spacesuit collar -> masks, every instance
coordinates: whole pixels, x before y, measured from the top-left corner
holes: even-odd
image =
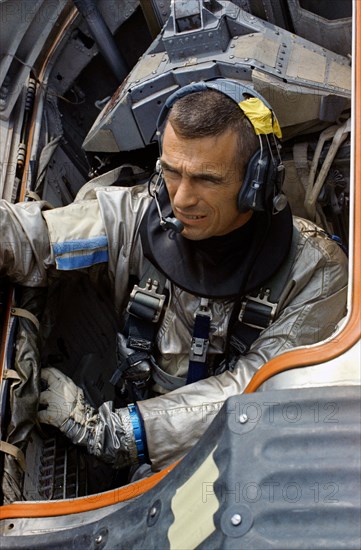
[[[158,269],[177,286],[194,295],[212,298],[233,298],[247,293],[259,287],[277,271],[287,255],[290,248],[292,236],[292,216],[289,207],[276,215],[255,212],[249,221],[239,229],[222,237],[215,237],[201,241],[192,241],[171,230],[165,231],[160,226],[156,203],[152,201],[142,221],[140,230],[144,255]],[[167,191],[163,188],[160,198],[163,213],[168,216],[172,214]],[[220,262],[220,252],[222,257]]]

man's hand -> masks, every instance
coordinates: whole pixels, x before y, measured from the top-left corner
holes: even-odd
[[[46,383],[47,389],[41,392],[40,397],[40,404],[47,408],[38,412],[38,418],[41,423],[49,424],[59,428],[70,418],[81,424],[84,422],[85,406],[83,390],[77,387],[71,379],[55,368],[46,368],[41,371],[41,377]]]
[[[103,403],[98,411],[92,408],[85,400],[83,390],[75,385],[71,379],[53,367],[42,369],[41,375],[48,387],[40,393],[40,404],[45,405],[46,409],[39,411],[38,416],[40,422],[58,427],[74,444],[87,446],[88,452],[119,468],[132,464],[138,464],[138,457],[135,438],[128,407],[114,410],[111,402]]]

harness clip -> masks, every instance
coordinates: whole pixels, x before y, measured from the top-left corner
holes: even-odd
[[[127,307],[127,311],[138,318],[157,323],[160,317],[166,298],[165,294],[159,294],[157,291],[159,284],[157,280],[149,278],[144,287],[139,287],[138,285],[134,285],[132,292],[131,291],[129,302]]]
[[[207,352],[209,343],[208,339],[201,338],[197,337],[193,337],[192,339],[190,353],[190,360],[196,362],[200,362],[204,363],[206,360]]]
[[[207,317],[211,320],[212,320],[212,315],[211,310],[209,307],[209,300],[206,298],[201,298],[199,307],[198,308],[195,312],[194,314],[194,318],[196,318],[198,314],[199,315]]]
[[[240,312],[238,318],[239,321],[254,328],[262,330],[270,326],[274,319],[277,310],[278,302],[274,303],[269,301],[271,290],[269,289],[260,289],[259,293],[255,296],[247,295],[242,302]]]

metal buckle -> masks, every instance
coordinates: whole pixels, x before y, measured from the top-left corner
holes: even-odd
[[[197,337],[193,336],[191,343],[190,353],[189,357],[190,361],[206,363],[206,357],[209,344],[209,339],[205,338]],[[207,298],[201,298],[199,307],[197,309],[194,315],[195,320],[199,316],[208,317],[211,321],[212,317],[211,310],[208,305],[210,300]]]
[[[192,340],[190,352],[190,360],[196,362],[200,362],[204,363],[206,359],[207,352],[209,343],[208,339],[193,337]]]
[[[269,298],[271,291],[270,289],[260,289],[259,293],[255,296],[247,295],[241,304],[240,314],[239,312],[238,320],[251,327],[262,330],[270,326],[274,319],[277,310],[278,302],[274,303],[269,301]],[[252,303],[259,304],[268,308],[267,314],[264,312],[256,312],[259,314],[263,315],[263,316],[267,322],[262,325],[243,321],[244,316],[248,308],[252,311]]]
[[[212,315],[211,310],[208,306],[209,300],[208,298],[201,298],[199,307],[197,309],[194,314],[194,319],[198,315],[208,316],[212,321]]]
[[[149,278],[144,287],[139,287],[138,285],[134,285],[132,292],[131,291],[129,302],[126,310],[131,314],[136,316],[142,318],[131,310],[133,303],[138,303],[154,312],[151,321],[155,323],[159,320],[166,298],[165,294],[161,294],[157,293],[159,283],[157,280]]]

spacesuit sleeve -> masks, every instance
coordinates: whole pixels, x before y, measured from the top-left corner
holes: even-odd
[[[14,282],[29,286],[47,286],[47,270],[54,265],[57,270],[69,270],[86,268],[96,264],[108,261],[108,243],[97,200],[90,200],[71,204],[62,208],[48,209],[46,203],[42,201],[11,204],[1,200],[1,211],[0,274],[7,277]]]
[[[35,202],[19,203],[15,205],[3,200],[0,203],[0,276],[6,276],[13,282],[32,287],[41,287],[47,285],[47,269],[53,264],[47,227],[43,214],[47,207],[44,201]]]
[[[149,455],[154,469],[161,468],[182,457],[200,438],[228,397],[242,393],[254,375],[263,365],[276,356],[298,346],[313,344],[330,336],[346,311],[347,260],[344,254],[335,243],[328,239],[308,239],[303,235],[300,245],[300,250],[291,274],[294,282],[292,290],[288,296],[276,321],[268,328],[264,330],[250,348],[248,354],[239,358],[235,369],[180,388],[167,394],[137,403],[143,418],[147,439]]]

